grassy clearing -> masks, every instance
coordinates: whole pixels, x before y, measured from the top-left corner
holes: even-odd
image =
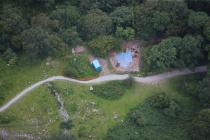
[[[3,100],[1,100],[0,105],[1,105],[6,102],[13,97],[19,92],[23,90],[23,89],[40,80],[55,75],[61,75],[62,63],[63,65],[62,60],[57,60],[53,62],[53,64],[48,66],[46,65],[46,61],[40,62],[38,62],[32,65],[33,64],[23,64],[15,66],[10,66],[12,67],[6,66],[4,63],[4,69],[6,69],[0,76],[0,85],[3,84],[4,91],[3,91],[5,95],[5,99]]]
[[[182,81],[186,80],[189,76],[187,77],[179,77],[168,80],[155,85],[148,85],[134,84],[134,87],[130,89],[125,91],[124,95],[120,98],[116,100],[110,100],[94,95],[90,90],[90,85],[82,85],[61,81],[56,81],[55,85],[60,91],[62,97],[64,101],[65,107],[69,114],[74,125],[70,132],[78,137],[79,139],[84,140],[91,139],[95,140],[99,140],[106,136],[107,130],[113,127],[117,124],[125,120],[127,116],[131,109],[135,108],[139,105],[143,105],[146,100],[150,97],[160,92],[164,92],[171,98],[177,101],[182,108],[184,108],[182,112],[184,117],[182,119],[186,119],[191,116],[192,112],[197,112],[200,108],[200,104],[194,99],[177,89]],[[45,86],[41,86],[41,87],[33,91],[33,93],[26,96],[14,106],[4,113],[6,115],[10,115],[15,114],[17,119],[7,125],[1,127],[12,131],[24,131],[34,133],[43,132],[44,129],[51,133],[58,130],[61,122],[57,113],[57,107],[56,102],[53,96],[49,94],[49,92]],[[184,127],[171,127],[170,122],[166,126],[169,131],[158,131],[159,127],[153,128],[148,127],[145,134],[151,135],[150,134],[155,135],[159,132],[158,136],[160,134],[168,132],[172,133],[173,128],[176,128],[176,132],[180,135],[186,136],[186,131],[181,131],[188,125],[181,125]],[[160,119],[164,120],[165,118],[160,116],[162,115],[157,112],[153,112],[153,115],[149,114],[152,110],[148,110],[148,117],[147,121],[153,121]],[[49,120],[55,120],[54,122],[49,125],[48,126]],[[34,123],[33,120],[39,120],[38,123]],[[169,135],[163,138],[168,138],[171,136]],[[147,112],[147,108],[143,109]],[[175,124],[180,122],[176,121]],[[158,115],[161,118],[157,118]]]
[[[52,95],[50,95],[49,91],[46,86],[42,86],[31,92],[33,93],[31,93],[20,100],[8,110],[5,112],[0,114],[2,115],[9,116],[13,116],[13,120],[8,124],[0,125],[0,129],[5,129],[12,132],[22,132],[36,135],[40,135],[44,136],[50,132],[57,131],[54,129],[58,129],[59,127],[60,118],[58,116],[56,100]]]
[[[190,97],[180,94],[172,85],[176,84],[180,80],[171,80],[169,81],[160,83],[160,84],[152,86],[146,85],[141,85],[137,84],[131,89],[126,91],[126,93],[122,97],[117,100],[108,100],[97,96],[93,94],[89,91],[90,86],[86,86],[74,85],[64,82],[56,82],[57,87],[63,90],[63,97],[65,100],[65,105],[67,109],[70,113],[72,117],[74,125],[75,125],[72,130],[74,134],[78,136],[81,140],[86,139],[90,136],[93,139],[101,139],[106,134],[107,130],[115,125],[125,119],[130,109],[134,108],[138,105],[144,103],[145,99],[159,92],[166,92],[166,94],[172,98],[174,98],[180,102],[181,102],[181,105],[186,107],[185,113],[187,114],[193,110],[199,110],[199,104]]]

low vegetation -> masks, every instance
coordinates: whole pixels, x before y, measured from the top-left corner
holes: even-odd
[[[104,84],[92,86],[93,89],[90,91],[94,94],[99,97],[100,97],[110,100],[114,100],[118,99],[124,95],[127,89],[128,91],[131,87],[132,89],[133,83],[132,79],[128,78],[130,79],[128,79],[124,81],[112,81]]]
[[[93,68],[88,60],[88,59],[87,55],[81,54],[80,55],[76,55],[70,56],[67,58],[66,58],[64,66],[63,74],[66,76],[76,78],[84,78],[93,77],[97,75],[97,74]]]

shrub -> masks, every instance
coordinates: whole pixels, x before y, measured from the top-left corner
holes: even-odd
[[[158,95],[151,97],[151,99],[150,104],[154,107],[158,109],[162,109],[160,111],[165,115],[171,117],[176,117],[181,110],[181,108],[175,101],[171,99],[167,96],[166,95],[165,93],[159,93]]]
[[[151,102],[150,102],[152,106],[159,109],[163,109],[168,108],[170,104],[170,100],[169,99],[166,95],[165,93],[160,93],[157,95],[152,97]]]
[[[164,114],[170,117],[177,117],[179,113],[181,110],[180,106],[174,101],[172,101],[174,100],[170,101],[169,107],[164,109]]]
[[[0,124],[8,124],[15,119],[13,116],[10,116],[1,114],[0,117]]]
[[[200,91],[198,96],[199,100],[204,107],[210,107],[210,89],[209,84],[210,86],[210,80],[207,78],[206,78],[201,82],[200,83]]]
[[[130,121],[131,121],[138,126],[144,126],[144,117],[142,112],[139,111],[141,110],[136,109],[135,111],[131,112],[130,116],[129,114]]]
[[[76,78],[89,77],[95,76],[97,74],[93,69],[90,64],[87,57],[84,55],[77,55],[75,56],[71,56],[68,58],[67,58],[65,63],[64,66],[63,72],[65,76],[74,77]]]
[[[192,124],[193,125],[192,132],[192,139],[195,140],[208,140],[210,136],[210,109],[205,109],[201,110],[197,116],[193,119]]]
[[[101,85],[97,85],[93,86],[93,88],[92,93],[98,96],[103,98],[112,100],[113,99],[119,99],[125,92],[125,88],[122,83],[121,81],[112,81]]]
[[[70,129],[74,126],[72,122],[72,120],[68,120],[68,121],[61,122],[60,124],[60,128],[65,129]]]

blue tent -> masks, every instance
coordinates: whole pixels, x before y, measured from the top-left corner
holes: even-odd
[[[91,63],[91,64],[97,72],[100,72],[102,69],[102,67],[97,59],[94,59]]]
[[[132,61],[132,53],[129,51],[125,51],[127,52],[123,52],[116,55],[115,58],[120,65],[121,67],[125,68],[129,67],[128,66]]]

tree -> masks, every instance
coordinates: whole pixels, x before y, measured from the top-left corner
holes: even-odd
[[[60,31],[61,37],[64,41],[65,43],[71,46],[73,46],[78,45],[82,43],[82,39],[80,37],[78,32],[77,31],[76,27],[72,27],[72,28],[65,29]]]
[[[112,21],[110,17],[106,15],[107,14],[98,9],[96,9],[88,12],[88,14],[83,17],[82,18],[80,22],[79,28],[81,36],[85,39],[89,40],[94,38],[100,35],[106,35],[110,33],[111,33],[113,27],[112,26]]]
[[[13,52],[12,49],[8,48],[3,54],[2,57],[5,62],[10,65],[12,65],[16,63],[17,61],[17,57],[16,53]]]
[[[134,24],[138,37],[145,39],[150,39],[153,37],[158,36],[166,34],[164,33],[171,35],[177,35],[181,34],[185,32],[186,26],[186,21],[188,14],[188,9],[184,1],[173,1],[167,2],[160,0],[156,0],[158,1],[146,1],[142,4],[135,6],[134,11]]]
[[[72,6],[61,6],[59,7],[55,10],[52,12],[51,17],[52,18],[58,20],[60,24],[63,28],[68,28],[72,25],[76,25],[78,20],[80,19],[80,14],[78,9],[76,8],[78,7]]]
[[[203,80],[200,84],[200,91],[198,97],[201,103],[204,107],[210,107],[210,91],[209,93],[210,89],[209,84],[210,86],[210,80],[207,78]]]
[[[101,1],[97,1],[96,6],[104,11],[105,11],[109,13],[112,11],[117,7],[124,5],[131,5],[133,1],[131,0],[108,0],[110,1],[104,0],[99,0]]]
[[[40,27],[44,29],[47,29],[48,31],[52,31],[57,29],[59,25],[57,20],[51,20],[46,14],[42,14],[42,13],[38,15],[37,15],[33,17],[32,16],[31,22],[32,26],[35,26]]]
[[[192,124],[193,125],[192,128],[192,139],[195,140],[208,140],[210,136],[210,109],[204,109],[200,111],[197,116],[193,119]]]
[[[208,17],[207,13],[203,12],[197,12],[191,11],[189,15],[188,21],[188,25],[193,29],[200,29],[209,21],[209,17]]]
[[[189,35],[184,36],[184,37],[182,41],[182,45],[177,45],[177,61],[176,65],[179,67],[194,67],[199,64],[203,57],[202,48],[203,40],[202,36],[199,35],[195,36]]]
[[[169,38],[162,41],[157,45],[152,46],[152,47],[149,51],[148,62],[149,66],[153,69],[159,70],[163,70],[169,68],[175,64],[176,63],[176,59],[177,51],[175,46],[179,44],[176,43],[179,43],[179,38],[173,37],[174,38]]]
[[[27,4],[26,5],[34,8],[35,7],[39,7],[40,9],[40,7],[44,9],[45,8],[49,8],[53,7],[56,3],[56,0],[20,0],[20,4],[21,3]]]
[[[171,20],[169,14],[165,12],[160,12],[156,11],[158,12],[154,12],[152,19],[151,19],[153,23],[153,27],[156,32],[164,32],[168,27],[171,22]]]
[[[143,113],[141,112],[137,109],[136,110],[130,113],[129,118],[132,123],[140,127],[144,126],[144,122],[145,124]]]
[[[105,58],[106,57],[107,57],[110,51],[113,50],[119,49],[119,45],[117,40],[114,37],[110,36],[100,36],[96,38],[88,43],[88,46],[90,49],[96,56]]]
[[[131,7],[121,6],[122,7],[117,7],[110,15],[112,19],[114,24],[118,26],[122,26],[124,27],[128,26],[132,26],[133,22],[133,12]]]
[[[124,28],[122,27],[117,27],[115,34],[116,37],[124,40],[129,40],[134,39],[135,35],[135,30],[133,28],[129,27]]]
[[[1,46],[4,46],[1,49],[2,52],[6,51],[7,48],[13,48],[14,50],[18,49],[16,48],[18,45],[13,44],[14,42],[12,41],[18,41],[13,39],[17,39],[17,38],[24,29],[28,28],[28,26],[27,21],[23,18],[23,14],[21,10],[12,6],[8,4],[5,4],[2,9],[0,17],[0,42]],[[12,38],[15,36],[16,36],[16,38]]]
[[[152,106],[159,109],[164,109],[169,107],[170,105],[170,100],[166,94],[164,93],[160,93],[152,97],[150,102],[151,106]]]
[[[50,55],[54,55],[56,53],[54,52],[59,52],[59,50],[62,50],[65,46],[65,44],[61,41],[62,40],[55,35],[54,34],[50,34],[46,31],[40,27],[33,27],[31,28],[26,30],[21,34],[23,42],[23,48],[26,53],[27,54],[28,54],[30,58],[34,59],[35,58],[42,58],[46,57]]]
[[[204,27],[203,32],[207,40],[210,41],[210,22],[208,22]]]

